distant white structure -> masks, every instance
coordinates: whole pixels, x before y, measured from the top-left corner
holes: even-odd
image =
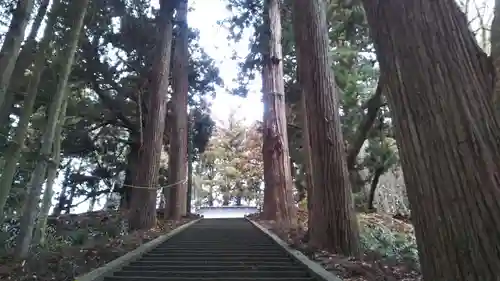
[[[219,207],[200,207],[196,212],[197,214],[202,215],[206,218],[242,218],[248,215],[256,213],[259,211],[257,207],[239,206],[223,206]]]

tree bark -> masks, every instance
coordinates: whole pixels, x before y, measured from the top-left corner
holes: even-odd
[[[48,20],[40,46],[39,51],[35,56],[34,65],[32,75],[29,79],[29,84],[22,108],[22,112],[12,140],[8,145],[5,155],[5,159],[8,159],[3,168],[0,180],[0,221],[2,221],[3,215],[3,210],[7,201],[13,182],[17,168],[18,161],[21,156],[22,149],[27,135],[32,114],[38,92],[38,88],[48,57],[48,52],[54,36],[53,27],[57,20],[57,16],[55,12],[60,2],[56,0],[53,4],[53,8]]]
[[[187,13],[188,5],[187,0],[180,0],[176,13],[176,22],[178,25],[178,31],[175,44],[173,62],[173,92],[172,100],[174,121],[172,128],[173,134],[170,134],[169,158],[168,167],[169,174],[168,178],[169,188],[165,189],[169,193],[169,206],[167,206],[169,213],[167,217],[176,220],[186,215],[187,201],[187,160],[188,155],[187,151],[188,145],[187,139],[188,127],[187,105],[189,85],[188,76],[188,65],[189,61],[188,44],[188,38]]]
[[[127,164],[125,178],[123,185],[120,189],[120,210],[127,210],[130,208],[132,200],[132,189],[131,187],[133,183],[134,179],[134,173],[137,166],[138,157],[140,148],[140,144],[137,137],[132,136],[129,138],[133,141],[130,145],[130,150],[127,156]]]
[[[195,122],[191,119],[188,123],[188,165],[187,184],[186,213],[189,214],[192,212],[191,204],[193,196],[193,152],[194,154],[193,139],[192,135],[193,133],[193,122]]]
[[[403,171],[414,224],[424,280],[435,281],[473,281],[498,280],[500,273],[500,163],[500,126],[491,103],[493,84],[492,67],[485,60],[477,59],[485,56],[468,27],[466,18],[454,0],[404,0],[363,0],[382,73],[387,74],[387,97],[391,108]]]
[[[61,160],[61,145],[63,128],[65,123],[66,117],[66,112],[68,101],[67,97],[61,107],[61,111],[56,130],[52,153],[53,163],[48,167],[46,187],[43,196],[41,208],[40,213],[38,217],[36,229],[35,228],[34,245],[38,244],[44,247],[46,240],[47,220],[50,208],[52,205],[53,192],[53,188],[55,181],[57,177],[59,165]]]
[[[157,17],[158,35],[157,53],[155,63],[150,74],[149,91],[148,111],[146,116],[144,132],[144,142],[139,152],[133,185],[131,193],[132,199],[129,215],[129,225],[132,230],[139,229],[148,229],[154,226],[156,222],[156,199],[158,184],[158,177],[162,147],[169,81],[172,34],[173,0],[164,0],[160,2],[160,11]]]
[[[243,184],[241,181],[237,181],[235,184],[235,192],[236,190],[235,199],[235,205],[238,206],[242,206],[243,192],[244,194]]]
[[[64,207],[66,200],[66,193],[68,185],[69,177],[70,177],[71,169],[73,161],[71,159],[66,165],[64,169],[64,179],[62,185],[61,190],[59,193],[58,202],[54,208],[53,211],[52,215],[55,216],[59,216],[64,208]]]
[[[382,104],[382,87],[380,81],[374,94],[367,102],[367,112],[364,116],[359,126],[356,131],[353,142],[349,147],[347,153],[347,165],[349,170],[354,170],[356,163],[356,159],[364,143],[371,128],[372,128],[377,116],[379,110]]]
[[[500,0],[495,0],[494,13],[493,20],[491,26],[491,34],[490,38],[491,48],[491,57],[493,61],[494,66],[496,75],[495,87],[493,93],[492,100],[495,106],[496,113],[500,112],[500,104],[499,106],[500,100]]]
[[[371,182],[370,189],[369,197],[368,201],[368,205],[367,209],[370,210],[374,210],[374,201],[376,189],[377,189],[380,178],[382,175],[384,171],[384,170],[383,166],[382,168],[376,168]]]
[[[265,145],[263,145],[264,161],[264,170],[267,171],[264,175],[265,182],[264,201],[264,216],[271,218],[275,215],[270,211],[276,211],[276,220],[285,227],[290,227],[296,225],[295,207],[293,197],[292,180],[290,168],[290,163],[287,132],[286,109],[284,93],[283,68],[283,64],[281,40],[281,24],[280,1],[276,0],[265,0],[264,13],[264,26],[269,29],[263,33],[263,41],[265,48],[263,54],[263,66],[262,73],[264,102],[265,106],[264,119],[264,139]],[[269,196],[273,196],[276,207],[266,206],[266,203],[270,204],[273,203]]]
[[[314,217],[314,222],[311,226],[310,233],[310,241],[312,246],[330,250],[340,254],[358,256],[360,251],[359,244],[359,231],[354,210],[350,184],[345,155],[344,143],[340,125],[338,95],[335,85],[329,52],[329,46],[325,3],[321,0],[294,0],[293,5],[293,15],[294,29],[297,51],[298,65],[304,75],[299,79],[303,90],[308,94],[305,101],[306,106],[308,130],[311,147],[311,168],[314,185],[311,201]]]
[[[14,75],[19,75],[23,77],[25,72],[30,66],[34,56],[40,48],[37,48],[37,41],[36,37],[38,34],[42,26],[43,20],[47,13],[49,5],[51,1],[49,0],[41,0],[36,14],[33,20],[31,27],[30,32],[26,39],[24,44],[21,49],[14,69]],[[51,10],[50,14],[53,14],[60,6],[60,0],[58,0],[51,4]],[[46,26],[50,26],[47,21]],[[53,17],[57,17],[56,15]]]
[[[366,102],[367,112],[363,117],[360,124],[357,129],[354,138],[353,142],[348,146],[347,155],[347,166],[350,176],[351,185],[353,189],[353,192],[361,192],[363,185],[359,183],[359,172],[356,168],[356,162],[357,158],[366,139],[376,119],[378,113],[382,104],[382,87],[381,82],[379,77],[379,81],[375,92],[373,96]]]
[[[43,47],[41,45],[37,51],[36,46],[37,44],[36,37],[41,27],[43,20],[46,16],[50,0],[41,0],[37,13],[33,21],[30,32],[20,52],[12,74],[14,78],[10,81],[7,91],[12,92],[12,94],[6,94],[6,96],[3,104],[0,108],[0,124],[8,124],[10,115],[12,112],[13,104],[16,100],[16,93],[20,93],[24,92],[23,86],[25,86],[25,79],[21,79],[33,61],[36,54],[43,51]],[[54,11],[54,7],[59,6],[55,2],[52,6],[52,11]],[[52,25],[47,22],[46,27],[48,26],[52,28]],[[9,127],[5,127],[6,130]],[[5,134],[5,131],[1,132]]]
[[[70,190],[69,195],[66,201],[65,202],[63,209],[65,214],[67,215],[71,213],[71,209],[73,206],[73,202],[75,195],[77,187],[77,186],[73,184],[70,186]]]
[[[89,205],[87,211],[88,212],[93,212],[94,210],[97,199],[98,198],[94,195],[95,196],[90,197]]]
[[[308,114],[306,108],[306,95],[304,91],[301,91],[302,122],[303,124],[303,152],[305,172],[305,178],[307,194],[308,223],[308,233],[311,228],[313,224],[314,218],[314,210],[312,207],[312,193],[314,189],[314,185],[313,180],[311,168],[312,166],[311,149],[311,145],[308,132]],[[301,75],[299,71],[299,76],[303,76],[306,74],[302,74]]]
[[[230,200],[231,198],[228,192],[224,192],[223,196],[222,205],[225,206],[229,206]],[[229,189],[228,187],[227,189]]]
[[[209,189],[209,193],[207,197],[208,205],[208,206],[213,207],[214,205],[214,199],[213,192],[214,194],[213,186],[214,185],[210,184]]]
[[[302,152],[304,171],[307,199],[308,221],[308,230],[306,234],[308,240],[309,238],[309,232],[313,224],[314,216],[314,210],[311,203],[312,201],[312,193],[314,189],[314,185],[313,181],[312,172],[311,144],[308,131],[308,114],[306,105],[306,101],[307,97],[303,87],[303,83],[301,81],[302,77],[306,77],[307,73],[302,72],[303,67],[302,69],[299,64],[297,67],[297,80],[300,87],[300,93],[301,97],[300,104],[300,108],[302,127]],[[294,28],[300,18],[297,19],[294,17],[292,21]]]
[[[26,258],[29,252],[29,248],[32,238],[35,219],[38,212],[38,205],[43,184],[45,180],[47,164],[51,162],[52,148],[58,121],[63,103],[69,91],[67,84],[73,65],[75,55],[78,45],[80,35],[89,1],[90,0],[81,0],[72,5],[71,10],[75,12],[69,33],[67,37],[66,48],[63,52],[61,57],[66,63],[62,69],[58,83],[57,90],[50,105],[48,115],[47,126],[44,133],[40,150],[40,160],[37,162],[35,170],[32,174],[28,197],[25,203],[24,211],[20,221],[20,231],[16,246],[16,258]]]
[[[0,52],[0,107],[3,105],[7,95],[8,95],[7,90],[9,86],[12,74],[14,70],[15,64],[20,52],[21,46],[24,39],[26,29],[30,19],[30,17],[34,7],[34,0],[18,0],[15,10],[13,11],[13,15]]]
[[[273,148],[269,146],[272,144],[267,134],[264,134],[263,137],[262,152],[263,156],[263,167],[264,165],[263,174],[264,181],[263,202],[261,218],[267,220],[277,220],[277,199],[275,195],[275,184],[273,178],[273,171],[269,168],[272,164],[272,155],[270,152]],[[267,109],[268,105],[264,101],[264,116],[263,120],[266,120],[269,110]]]

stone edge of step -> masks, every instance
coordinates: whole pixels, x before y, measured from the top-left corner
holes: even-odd
[[[120,270],[124,267],[133,262],[141,258],[145,254],[171,238],[189,227],[194,224],[200,221],[203,218],[200,218],[182,225],[163,235],[142,245],[128,253],[86,274],[76,277],[74,281],[100,281],[109,276],[113,273]]]
[[[328,281],[343,281],[339,277],[328,271],[316,262],[311,260],[306,256],[299,251],[292,248],[284,241],[276,235],[258,223],[248,218],[245,218],[257,228],[268,236],[280,246],[293,258],[307,267],[307,268],[312,275],[321,280]]]

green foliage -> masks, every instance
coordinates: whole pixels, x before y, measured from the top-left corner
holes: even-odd
[[[235,112],[233,112],[225,124],[219,125],[215,130],[214,134],[209,143],[207,149],[202,155],[199,164],[198,179],[198,195],[202,197],[201,204],[211,204],[208,202],[221,196],[226,199],[227,203],[234,200],[234,204],[240,204],[242,200],[251,201],[260,199],[260,187],[262,180],[263,165],[262,162],[262,137],[259,130],[259,124],[246,125],[243,120],[236,119]]]
[[[362,247],[367,251],[372,251],[377,253],[386,258],[401,262],[406,262],[418,269],[419,265],[418,251],[415,237],[413,233],[399,233],[388,228],[381,224],[377,224],[373,225],[364,225],[361,229],[361,233],[360,235]]]
[[[366,168],[367,166],[369,170],[372,174],[377,169],[382,169],[383,173],[387,172],[389,169],[394,167],[399,161],[397,152],[397,148],[395,140],[391,138],[382,137],[380,138],[371,138],[368,140],[368,144],[365,151],[367,154],[364,159],[363,163]]]
[[[155,18],[156,10],[149,1],[116,0],[116,1],[92,1],[85,19],[85,29],[80,42],[75,63],[70,78],[69,97],[66,125],[63,130],[62,139],[62,164],[71,162],[64,182],[65,192],[57,195],[64,206],[73,207],[80,202],[98,197],[111,191],[113,181],[121,181],[128,166],[128,158],[132,143],[136,145],[139,140],[140,128],[143,124],[139,124],[141,114],[147,114],[146,99],[149,91],[145,85],[150,69],[156,37]],[[57,39],[53,42],[50,53],[54,58],[48,58],[47,68],[43,73],[25,147],[8,204],[7,214],[11,216],[22,206],[26,193],[27,182],[38,157],[40,138],[46,126],[46,112],[56,88],[57,76],[63,66],[57,55],[65,48],[63,37],[67,29],[72,16],[71,9],[72,1],[62,0],[60,8],[56,10],[57,23],[54,27]],[[207,97],[213,97],[217,86],[224,85],[214,61],[199,44],[199,32],[191,28],[189,36],[189,95],[188,100],[192,124],[190,133],[192,144],[190,153],[194,160],[204,151],[212,133],[214,122],[210,116],[210,106],[206,101]],[[4,124],[7,131],[5,136],[0,137],[0,156],[3,149],[2,145],[15,126],[25,97],[21,94],[15,94],[13,102],[10,124]],[[31,73],[29,68],[11,81],[10,92],[23,93],[29,83]],[[0,20],[9,19],[8,7],[0,6]],[[21,58],[28,63],[33,59],[29,56]]]
[[[87,242],[89,238],[89,234],[87,230],[82,229],[78,229],[78,230],[73,231],[70,233],[69,240],[70,240],[72,245],[83,245]]]
[[[44,246],[46,249],[56,251],[63,247],[70,245],[77,246],[85,245],[86,246],[105,241],[129,234],[126,216],[119,212],[108,211],[106,212],[101,211],[75,215],[49,216],[47,221],[46,242]],[[0,225],[0,249],[8,250],[12,250],[15,244],[17,235],[19,234],[20,221],[16,218],[12,218]]]
[[[203,109],[208,110],[207,106],[205,104],[205,108],[199,107],[192,109],[190,114],[192,122],[191,132],[191,136],[190,140],[193,144],[194,151],[190,152],[194,159],[192,160],[197,160],[200,154],[204,152],[208,144],[214,130],[215,123],[207,113],[203,111]]]

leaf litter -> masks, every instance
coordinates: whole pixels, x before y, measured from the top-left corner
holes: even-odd
[[[13,261],[12,252],[0,257],[0,280],[33,281],[73,281],[75,277],[89,272],[135,249],[141,245],[150,241],[196,218],[194,215],[177,221],[169,220],[157,220],[157,225],[149,230],[135,231],[122,235],[118,233],[112,237],[101,235],[88,239],[81,245],[72,245],[68,243],[61,243],[57,246],[43,249],[33,249],[29,258],[22,261]],[[83,234],[91,237],[98,228],[106,229],[124,219],[118,212],[107,212],[101,211],[76,215],[65,215],[56,218],[52,217],[52,224],[56,226],[58,234],[70,234],[74,232],[85,230]]]
[[[297,229],[284,230],[279,228],[278,224],[274,221],[259,219],[259,213],[248,217],[274,233],[287,243],[293,248],[300,251],[311,259],[319,264],[324,268],[339,277],[344,281],[421,281],[422,279],[420,272],[412,263],[402,260],[387,257],[376,251],[364,249],[361,258],[348,257],[329,252],[321,249],[314,249],[305,242],[305,238],[307,230],[307,213],[299,209],[298,216],[298,221],[299,225]],[[407,221],[394,218],[388,215],[384,215],[375,213],[361,213],[357,215],[362,228],[383,228],[402,235],[413,235],[413,226]]]

